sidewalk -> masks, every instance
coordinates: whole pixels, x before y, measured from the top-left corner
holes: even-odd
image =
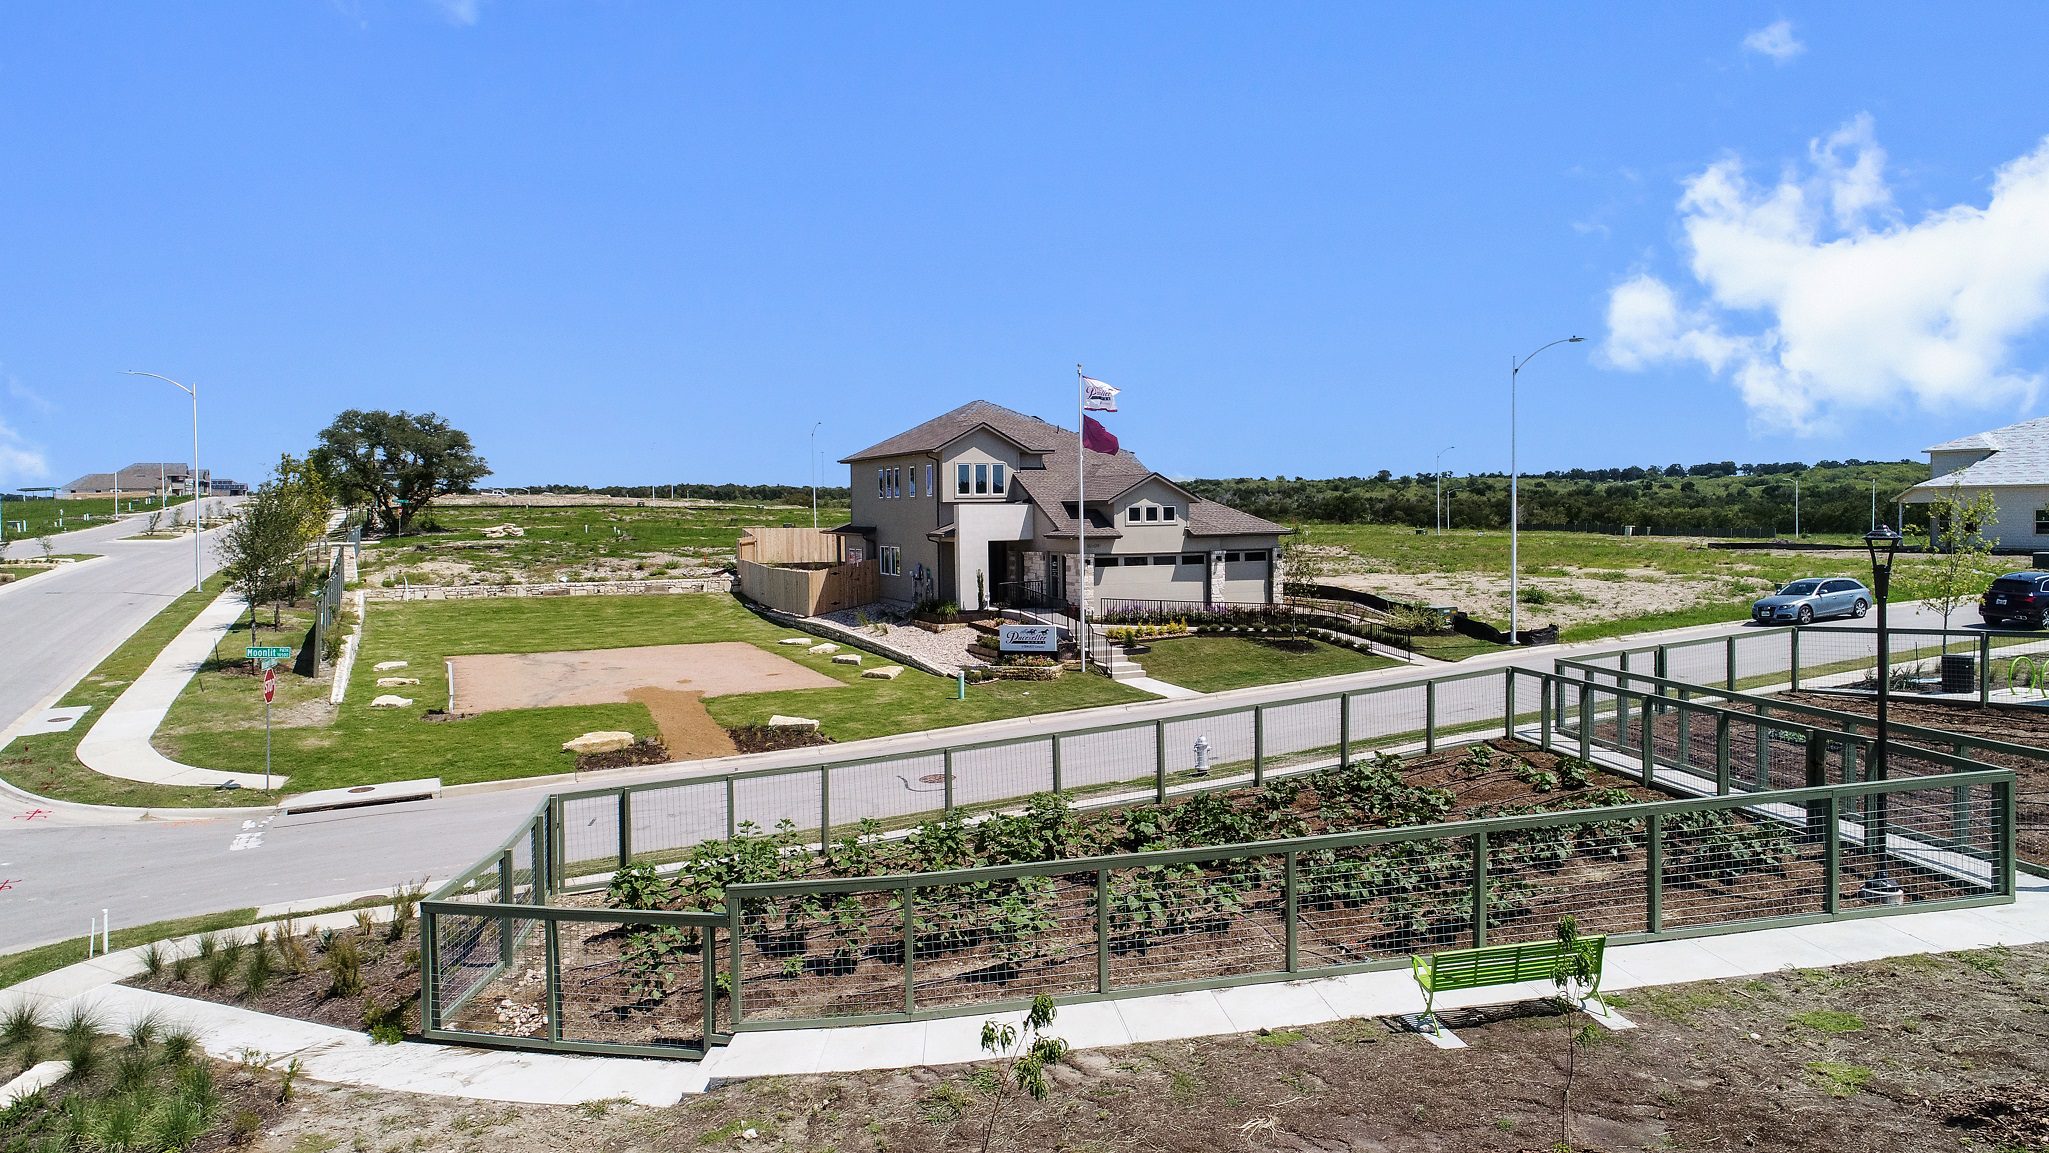
[[[166,1024],[190,1024],[210,1054],[237,1060],[253,1049],[277,1067],[297,1057],[309,1079],[358,1088],[517,1103],[566,1104],[624,1097],[645,1105],[670,1105],[721,1080],[940,1065],[979,1060],[982,1014],[908,1023],[743,1033],[699,1062],[564,1055],[406,1042],[386,1047],[352,1031],[117,985],[141,971],[139,947],[85,961],[0,992],[0,1014],[26,1001],[57,1017],[75,1003],[98,1007],[110,1032],[155,1011]],[[2023,876],[2015,904],[1851,920],[1709,937],[1655,941],[1608,949],[1603,992],[1763,974],[1790,967],[1821,968],[1889,957],[2049,943],[2049,881]],[[1079,1049],[1285,1028],[1358,1017],[1387,1017],[1419,1012],[1423,1000],[1407,970],[1388,971],[1062,1006],[1051,1032]],[[1548,982],[1442,994],[1437,1005],[1448,1012],[1551,996]],[[302,919],[306,929],[351,923],[353,913]],[[1415,1036],[1396,1043],[1431,1044]]]
[[[78,760],[94,771],[118,778],[156,784],[209,787],[230,783],[249,789],[264,789],[265,776],[209,770],[181,764],[162,755],[151,745],[151,737],[167,716],[169,709],[224,635],[231,631],[246,606],[232,594],[224,593],[205,609],[163,649],[141,676],[122,693],[85,735],[77,749]],[[274,775],[269,784],[281,789],[288,778]]]

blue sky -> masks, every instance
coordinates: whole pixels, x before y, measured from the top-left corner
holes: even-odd
[[[2045,5],[1225,5],[927,6],[266,0],[262,3],[7,5],[0,24],[0,486],[62,482],[91,468],[189,453],[185,398],[125,367],[199,382],[204,462],[249,478],[347,406],[433,409],[472,433],[502,482],[804,481],[811,424],[828,461],[975,396],[1071,421],[1075,361],[1125,390],[1114,429],[1154,467],[1177,475],[1333,475],[1427,469],[1439,447],[1457,470],[1505,468],[1508,360],[1570,332],[1591,340],[1547,352],[1523,374],[1523,467],[1905,456],[1936,440],[2036,414],[2049,351],[2049,126],[2038,59],[2049,28]]]

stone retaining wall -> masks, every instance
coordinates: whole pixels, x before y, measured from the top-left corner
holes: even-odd
[[[628,595],[721,594],[734,591],[734,582],[730,576],[660,580],[503,585],[428,586],[369,588],[362,590],[364,596],[371,601],[440,600],[540,597]]]

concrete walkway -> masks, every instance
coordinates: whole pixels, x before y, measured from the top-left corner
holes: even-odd
[[[1147,676],[1124,678],[1119,683],[1161,698],[1177,700],[1198,698],[1205,695],[1197,691]]]
[[[310,1080],[368,1089],[519,1103],[556,1104],[623,1098],[650,1105],[669,1105],[720,1080],[942,1065],[979,1060],[982,1014],[911,1023],[744,1033],[700,1062],[573,1056],[415,1043],[376,1045],[361,1033],[118,985],[141,971],[140,948],[85,961],[0,992],[0,1013],[29,1001],[52,1019],[79,1005],[96,1007],[110,1033],[145,1014],[194,1027],[208,1053],[237,1061],[253,1051],[278,1067],[296,1057]],[[1763,974],[1786,968],[1822,968],[1890,957],[2049,942],[2049,881],[2023,876],[2016,903],[1617,946],[1608,950],[1602,989],[1607,992]],[[1423,1000],[1407,970],[1390,971],[1063,1006],[1051,1031],[1078,1049],[1304,1026],[1350,1018],[1399,1016],[1419,1012]],[[1437,1006],[1457,1028],[1457,1011],[1550,996],[1548,982],[1440,995]],[[302,929],[349,924],[353,913],[301,919]]]
[[[265,788],[264,775],[226,772],[188,766],[167,758],[154,748],[150,739],[165,719],[172,704],[247,608],[235,595],[224,593],[204,609],[162,650],[141,676],[113,702],[80,742],[76,754],[83,765],[105,775],[154,784],[209,787],[230,783],[249,789]],[[288,778],[277,776],[270,779],[271,788],[281,788]]]

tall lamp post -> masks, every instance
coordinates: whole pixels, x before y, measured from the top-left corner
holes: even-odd
[[[1519,644],[1519,498],[1516,453],[1516,385],[1520,370],[1538,354],[1558,344],[1583,342],[1584,337],[1575,335],[1550,342],[1518,360],[1512,359],[1511,382],[1511,481],[1510,502],[1511,572],[1510,591],[1511,595],[1509,645]]]
[[[1902,535],[1888,526],[1881,526],[1864,537],[1873,571],[1873,591],[1877,609],[1877,656],[1878,662],[1877,735],[1867,763],[1867,781],[1884,781],[1887,777],[1889,682],[1890,678],[1887,615],[1890,575]],[[1867,822],[1864,837],[1866,849],[1875,854],[1875,872],[1859,890],[1859,897],[1895,905],[1905,900],[1900,886],[1890,878],[1887,868],[1887,793],[1870,793],[1866,804]]]
[[[202,588],[202,575],[201,530],[203,526],[203,509],[199,492],[199,421],[196,385],[190,386],[157,373],[134,370],[125,370],[125,374],[147,376],[169,383],[190,395],[192,408],[193,448],[190,480],[195,514],[194,519],[194,591]]]
[[[818,528],[817,489],[818,464],[815,443],[816,434],[823,421],[815,422],[810,434],[810,445],[808,455],[811,477],[811,507],[814,533]]]
[[[1434,507],[1437,519],[1436,529],[1440,536],[1444,530],[1447,519],[1444,515],[1442,489],[1443,474],[1441,468],[1441,459],[1443,454],[1453,450],[1457,446],[1447,446],[1436,453],[1436,464],[1434,468],[1434,475],[1436,483],[1436,495]]]

